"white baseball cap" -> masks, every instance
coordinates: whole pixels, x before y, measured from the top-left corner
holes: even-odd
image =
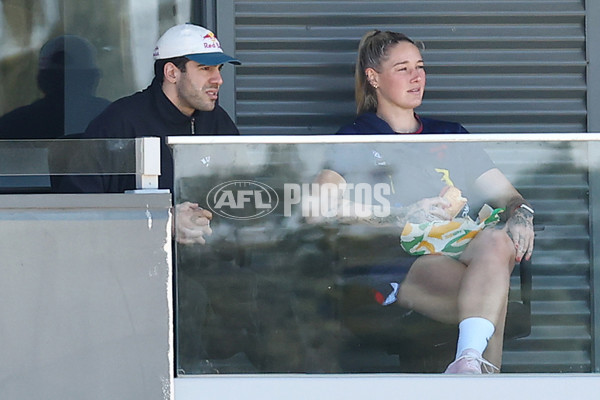
[[[219,65],[227,62],[238,65],[241,64],[239,60],[223,53],[219,42],[214,34],[209,30],[197,25],[187,23],[174,26],[167,30],[158,40],[155,48],[153,56],[155,60],[166,59],[184,56],[189,59],[204,65]]]

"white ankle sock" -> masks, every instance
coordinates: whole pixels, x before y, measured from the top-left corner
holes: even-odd
[[[495,328],[494,324],[490,321],[486,319],[478,317],[471,317],[463,320],[459,323],[459,332],[456,357],[457,358],[461,355],[463,351],[470,348],[478,351],[482,354],[485,350],[488,342],[492,335],[494,334]]]

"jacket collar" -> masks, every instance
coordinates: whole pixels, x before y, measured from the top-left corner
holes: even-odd
[[[152,95],[156,111],[162,120],[166,121],[170,124],[179,125],[190,123],[191,118],[181,112],[168,98],[163,91],[161,83],[154,78],[149,88]],[[195,117],[198,112],[197,109],[191,117]]]
[[[355,121],[355,125],[363,132],[376,132],[379,134],[396,134],[387,122],[376,115],[376,113],[370,112],[360,115]],[[415,118],[420,122],[420,126],[417,132],[414,132],[414,134],[418,134],[423,132],[423,123],[420,117],[415,113]]]

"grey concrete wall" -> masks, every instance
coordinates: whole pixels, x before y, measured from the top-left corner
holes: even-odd
[[[143,399],[172,399],[172,346],[171,241],[169,225],[171,194],[100,194],[96,195],[5,195],[0,197],[0,399]]]

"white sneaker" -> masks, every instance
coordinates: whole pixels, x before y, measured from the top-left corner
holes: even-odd
[[[447,367],[445,373],[450,374],[482,374],[482,370],[486,373],[492,373],[500,370],[496,366],[484,359],[480,353],[473,349],[465,349],[458,358]]]

